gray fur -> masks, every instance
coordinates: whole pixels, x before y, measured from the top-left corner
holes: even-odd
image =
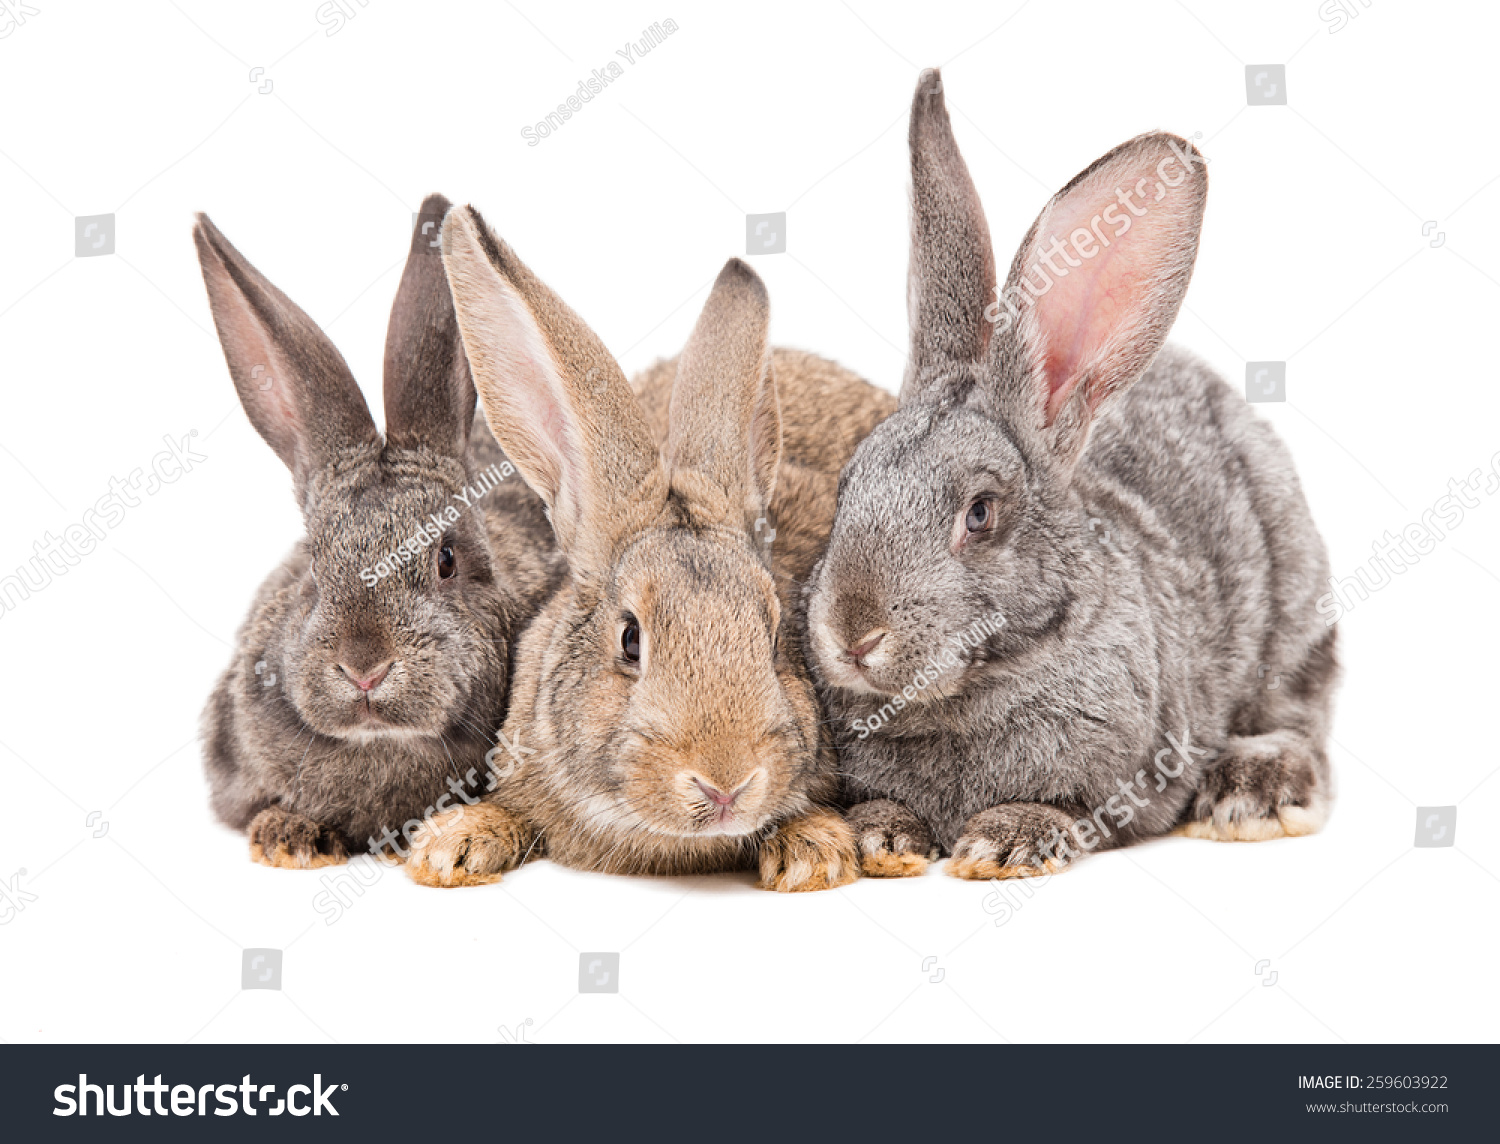
[[[417,233],[392,313],[386,350],[385,397],[389,438],[382,441],[343,358],[311,319],[249,264],[202,215],[194,234],[226,359],[250,419],[292,470],[307,535],[262,585],[238,637],[236,653],[203,713],[205,760],[214,811],[227,825],[249,831],[252,856],[266,864],[295,867],[333,863],[423,816],[460,781],[471,796],[483,789],[484,759],[504,716],[515,637],[562,572],[541,503],[515,473],[474,501],[484,471],[509,464],[483,422],[474,425],[476,399],[441,260]],[[445,535],[372,585],[362,574],[423,529],[424,523],[450,505],[462,510]],[[388,675],[365,696],[343,669],[369,677],[388,660]],[[456,573],[444,580],[434,557],[444,543],[456,553]],[[424,202],[423,216],[442,218],[448,202],[436,195]]]
[[[831,541],[806,590],[812,657],[853,801],[891,800],[907,807],[957,858],[983,860],[971,877],[1052,869],[1046,835],[1057,823],[1092,817],[1106,849],[1198,821],[1212,837],[1270,837],[1258,824],[1298,807],[1320,823],[1332,791],[1325,745],[1336,668],[1332,634],[1314,610],[1328,562],[1284,445],[1201,360],[1162,345],[1191,274],[1206,183],[1200,169],[1111,253],[1134,302],[1113,324],[1084,325],[1081,377],[1047,371],[1069,348],[1078,309],[1066,291],[1109,265],[1099,259],[988,337],[972,328],[987,303],[987,230],[939,95],[918,94],[913,110],[912,358],[899,410],[872,432],[843,472]],[[1159,134],[1131,141],[1093,165],[1050,203],[1018,253],[1009,282],[1019,281],[1048,218],[1066,218],[1089,188],[1190,145]],[[923,664],[967,629],[978,637],[974,651],[928,673]],[[968,534],[965,511],[983,497],[992,505],[989,530]],[[861,673],[847,650],[883,630]],[[997,632],[979,633],[971,625],[998,610],[1005,620]],[[895,701],[920,670],[934,680]],[[885,706],[890,721],[865,735],[869,719]],[[1189,746],[1182,769],[1168,733]]]

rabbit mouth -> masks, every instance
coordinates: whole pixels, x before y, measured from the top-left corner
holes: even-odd
[[[690,830],[675,832],[677,837],[692,838],[741,837],[753,835],[762,830],[768,820],[765,816],[759,814],[751,815],[729,812],[721,812],[710,817],[708,821]]]
[[[686,809],[684,814],[672,821],[662,821],[661,817],[654,821],[643,820],[641,824],[649,832],[660,836],[684,839],[706,839],[751,836],[764,829],[771,818],[759,808],[749,810],[733,807],[700,805]]]
[[[868,674],[870,668],[866,665],[843,658],[836,658],[823,664],[824,675],[829,684],[840,689],[858,693],[880,696],[887,694],[871,680]]]
[[[362,701],[356,707],[350,726],[345,729],[342,737],[364,742],[385,738],[421,738],[430,737],[432,733],[425,729],[397,722],[371,708],[367,702]]]
[[[754,833],[758,827],[752,823],[742,822],[738,817],[728,813],[721,813],[713,818],[707,825],[692,833],[697,836],[739,836]]]
[[[662,838],[689,840],[695,839],[740,838],[752,836],[762,831],[771,820],[769,816],[759,814],[747,815],[730,813],[707,816],[698,816],[689,822],[677,821],[669,823],[649,820],[635,815],[634,827],[644,833]]]
[[[341,737],[360,742],[368,742],[379,739],[422,738],[432,736],[433,732],[427,725],[417,726],[390,710],[386,704],[379,704],[369,696],[363,696],[353,702],[348,710],[344,727],[336,733]]]
[[[870,662],[844,652],[823,660],[822,666],[825,679],[832,686],[852,693],[879,698],[889,698],[901,693],[905,684],[911,681],[907,678],[900,678],[900,668],[889,662]]]
[[[833,687],[851,692],[879,696],[890,694],[883,686],[886,676],[890,674],[892,633],[883,627],[873,629],[858,638],[840,638],[828,622],[814,622],[813,639],[815,659],[826,683]]]

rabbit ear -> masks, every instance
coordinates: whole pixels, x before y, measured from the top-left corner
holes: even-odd
[[[595,571],[609,566],[617,541],[645,527],[665,502],[665,488],[658,449],[623,372],[592,330],[518,259],[471,206],[450,211],[443,232],[444,257],[466,349],[487,420],[499,444],[546,504],[560,546],[575,567]]]
[[[1086,440],[1088,426],[1101,406],[1142,374],[1160,349],[1178,313],[1195,261],[1207,190],[1205,161],[1193,145],[1171,134],[1153,133],[1137,137],[1104,155],[1055,195],[1032,226],[1012,265],[1005,291],[989,313],[1003,332],[990,347],[996,365],[1019,358],[1021,368],[997,368],[991,372],[1000,384],[1019,385],[1022,392],[1001,395],[1009,404],[1019,403],[1050,437],[1053,449],[1066,459],[1076,458]]]
[[[924,72],[912,105],[909,134],[912,182],[912,239],[908,278],[908,304],[911,332],[911,347],[901,395],[902,400],[952,381],[951,365],[976,363],[983,355],[990,330],[982,314],[993,299],[996,277],[991,239],[982,206],[952,132],[937,69]]]
[[[665,453],[675,483],[679,470],[693,470],[708,478],[728,499],[714,507],[725,522],[741,514],[746,521],[761,516],[771,499],[782,447],[779,402],[772,370],[769,340],[769,299],[762,280],[747,264],[735,257],[725,263],[678,362],[671,398],[669,435]]]
[[[238,395],[253,425],[301,481],[341,450],[353,445],[378,443],[380,437],[359,389],[340,352],[307,315],[245,260],[205,215],[199,213],[193,233],[217,331]]]
[[[443,196],[434,194],[423,202],[413,234],[410,251],[390,317],[384,360],[384,396],[387,438],[391,446],[405,448],[424,445],[447,454],[462,455],[466,449],[474,415],[476,396],[441,255],[440,226],[451,205]]]

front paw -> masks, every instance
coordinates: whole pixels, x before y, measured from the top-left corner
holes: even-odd
[[[500,881],[503,873],[520,864],[535,837],[524,820],[512,812],[494,803],[481,802],[451,808],[426,819],[412,836],[412,849],[406,860],[406,869],[413,881],[425,886],[448,887],[488,884]]]
[[[786,892],[810,891],[836,888],[853,882],[859,875],[859,863],[853,833],[843,817],[832,811],[818,810],[781,824],[762,844],[759,852],[760,888]]]
[[[331,830],[302,815],[274,806],[262,810],[250,823],[248,831],[251,861],[275,868],[306,869],[342,864],[348,860],[348,853],[341,839]]]
[[[857,842],[861,873],[873,877],[905,877],[923,875],[936,848],[933,836],[925,824],[909,809],[891,800],[879,799],[858,804],[848,811],[846,817]]]
[[[1011,803],[991,808],[972,817],[964,828],[946,868],[948,875],[971,880],[986,880],[1050,875],[1067,867],[1078,855],[1071,833],[1073,819],[1058,807],[1038,803]]]

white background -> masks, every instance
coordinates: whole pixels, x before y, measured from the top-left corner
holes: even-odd
[[[1492,8],[1376,1],[1334,35],[1314,3],[888,4],[410,4],[371,0],[336,31],[315,0],[242,5],[31,1],[38,13],[0,38],[0,483],[0,576],[13,571],[124,476],[191,429],[208,461],[145,501],[68,574],[0,618],[0,880],[36,895],[0,928],[0,1038],[17,1041],[576,1040],[1494,1040],[1500,1008],[1494,965],[1500,886],[1494,649],[1500,640],[1500,496],[1489,496],[1437,550],[1341,622],[1346,672],[1332,748],[1342,797],[1322,836],[1246,846],[1172,839],[1093,858],[1047,884],[999,927],[981,905],[990,888],[941,876],[787,897],[755,891],[748,875],[655,882],[581,874],[539,862],[492,887],[439,893],[390,870],[332,926],[313,907],[322,876],[252,866],[244,840],[209,817],[195,725],[254,587],[300,532],[288,475],[239,410],[212,328],[190,235],[191,212],[205,209],[253,262],[331,331],[376,409],[384,330],[415,208],[429,190],[476,203],[530,264],[592,323],[630,371],[678,350],[723,259],[744,252],[745,213],[788,210],[788,253],[755,259],[772,292],[776,341],[820,351],[894,388],[905,354],[906,117],[919,66],[943,65],[949,107],[1004,262],[1048,194],[1110,146],[1151,127],[1202,135],[1212,189],[1197,272],[1175,334],[1240,386],[1246,360],[1288,360],[1288,402],[1260,407],[1289,442],[1341,576],[1500,449],[1494,313],[1500,304],[1500,186]],[[529,148],[520,133],[613,59],[626,73],[548,140]],[[285,949],[283,991],[239,991],[242,947]],[[75,260],[72,215],[118,213],[115,255]],[[1246,107],[1245,65],[1288,64],[1288,107]],[[622,952],[619,995],[578,995],[579,953]],[[1417,806],[1458,805],[1456,847],[1413,849]],[[632,66],[614,52],[669,16],[681,30]]]

